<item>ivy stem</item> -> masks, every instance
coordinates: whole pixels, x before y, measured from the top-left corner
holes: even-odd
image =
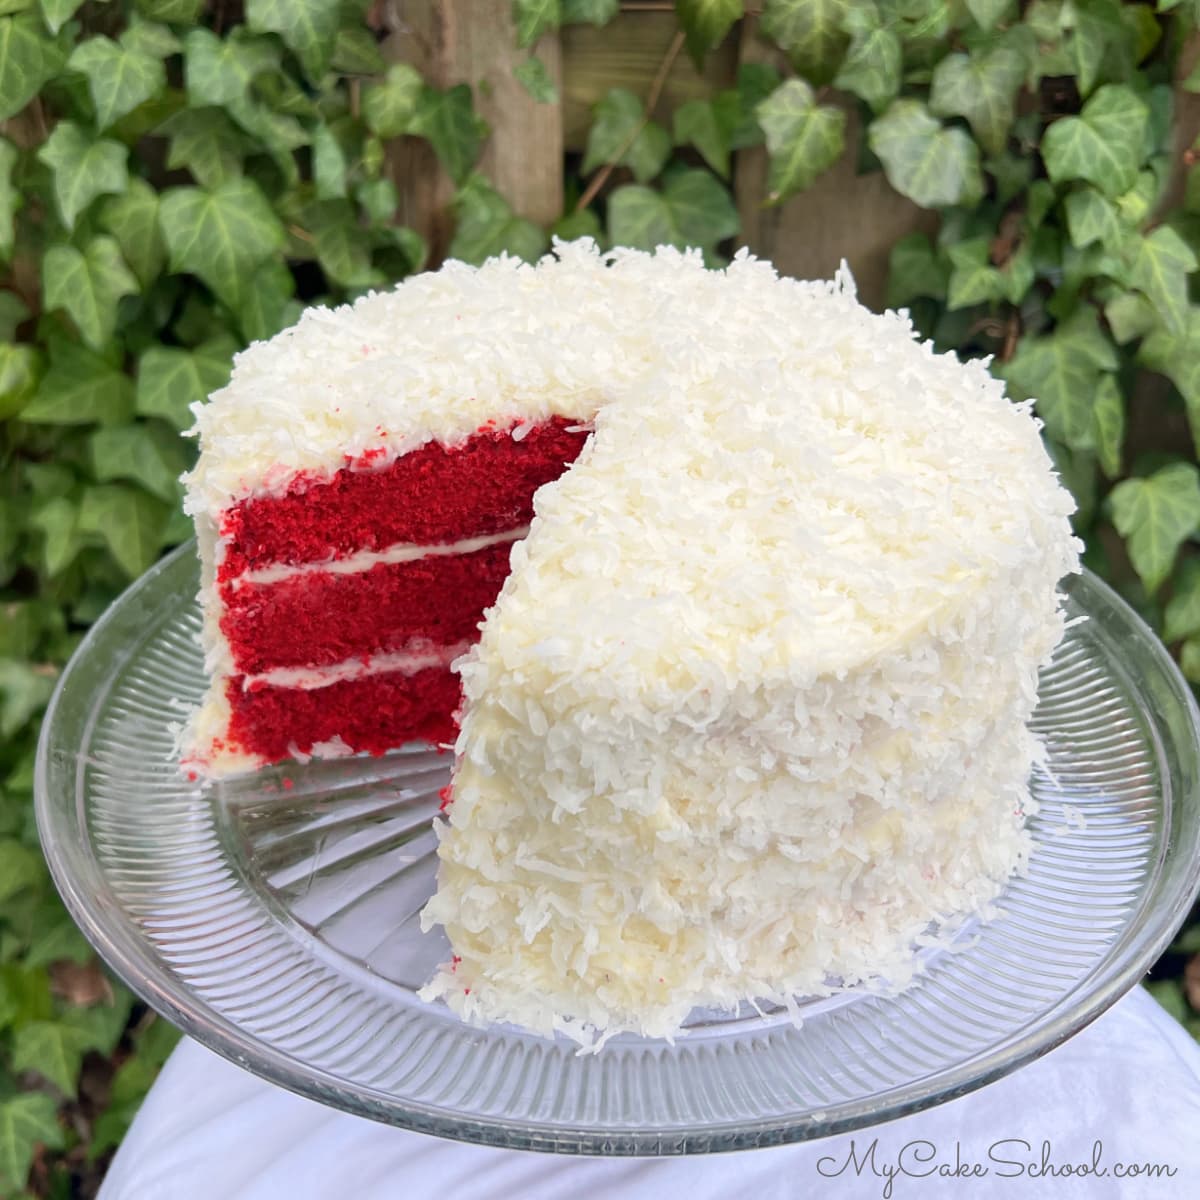
[[[661,62],[647,95],[643,117],[634,127],[611,158],[597,171],[574,206],[574,212],[579,213],[588,207],[608,181],[616,167],[650,120],[650,116],[659,100],[673,66],[684,45],[685,35],[680,30],[674,36]]]

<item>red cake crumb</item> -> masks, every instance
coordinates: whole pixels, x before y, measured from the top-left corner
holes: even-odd
[[[220,623],[240,672],[255,674],[277,667],[328,665],[402,649],[416,638],[440,647],[476,640],[483,610],[494,602],[508,572],[512,544],[506,541],[466,555],[428,557],[405,563],[377,565],[367,571],[344,574],[308,572],[271,584],[221,587],[225,613]]]
[[[378,470],[341,470],[331,478],[298,477],[283,496],[247,499],[223,513],[220,532],[229,542],[217,576],[222,582],[232,579],[249,568],[279,563],[296,564],[345,557],[361,550],[378,551],[399,543],[434,544],[502,532],[528,522],[532,515],[532,496],[538,487],[558,477],[579,453],[589,435],[574,420],[556,417],[532,429],[518,442],[508,429],[478,433],[457,447],[432,442]]]

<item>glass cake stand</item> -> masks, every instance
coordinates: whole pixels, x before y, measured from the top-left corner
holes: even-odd
[[[1037,845],[1029,875],[1007,887],[1004,920],[964,931],[959,949],[931,954],[919,983],[896,998],[859,991],[805,1004],[800,1028],[781,1013],[697,1013],[675,1044],[623,1035],[592,1057],[510,1027],[473,1028],[415,994],[449,950],[440,931],[422,935],[417,914],[434,885],[434,839],[430,824],[451,760],[428,749],[272,769],[204,791],[181,778],[173,761],[174,732],[202,690],[195,552],[184,546],[137,582],[92,629],[61,680],[44,725],[37,770],[37,816],[46,854],[68,908],[104,958],[154,1008],[208,1047],[273,1082],[345,1111],[418,1130],[481,1143],[573,1153],[680,1154],[762,1146],[842,1132],[939,1103],[994,1080],[1055,1046],[1101,1013],[1138,980],[1165,947],[1190,905],[1200,877],[1200,752],[1197,709],[1185,684],[1152,633],[1112,591],[1087,574],[1068,585],[1071,630],[1042,679],[1036,722],[1050,755],[1032,783],[1042,809],[1032,823]]]

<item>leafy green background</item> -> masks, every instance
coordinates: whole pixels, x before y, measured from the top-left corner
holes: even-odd
[[[90,622],[168,547],[188,537],[177,479],[192,455],[189,406],[227,379],[232,352],[293,322],[304,303],[345,300],[429,265],[421,236],[397,222],[398,193],[387,173],[386,148],[395,138],[427,141],[454,185],[452,255],[476,262],[503,250],[533,259],[555,233],[637,246],[698,245],[715,265],[732,253],[740,227],[730,185],[740,151],[765,147],[767,204],[804,190],[845,154],[849,111],[867,131],[857,169],[884,172],[896,191],[940,215],[936,235],[908,235],[892,248],[889,294],[941,348],[990,357],[1016,397],[1037,395],[1050,449],[1080,505],[1076,523],[1092,567],[1115,584],[1163,636],[1192,680],[1200,683],[1200,306],[1194,301],[1200,222],[1198,150],[1172,144],[1179,96],[1200,89],[1195,59],[1198,0],[1123,5],[1113,0],[765,0],[756,22],[770,52],[740,66],[734,86],[664,111],[658,95],[614,86],[596,103],[584,153],[566,160],[568,208],[549,230],[521,218],[476,167],[488,134],[467,84],[441,89],[380,55],[381,7],[366,0],[0,0],[0,669],[0,1195],[89,1196],[175,1035],[101,971],[49,885],[30,811],[37,725],[60,669]],[[519,82],[537,102],[558,102],[536,40],[565,22],[604,26],[617,15],[617,0],[514,0]],[[702,61],[744,18],[742,0],[678,0],[676,53]],[[1200,971],[1184,968],[1200,947],[1200,927],[1191,926],[1157,970],[1152,990],[1195,1033]]]

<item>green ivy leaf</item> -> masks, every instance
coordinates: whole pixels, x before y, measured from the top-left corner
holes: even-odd
[[[30,318],[29,310],[22,300],[13,292],[0,290],[0,340],[11,341],[15,338],[17,327]]]
[[[841,109],[817,104],[811,87],[802,80],[792,79],[783,84],[769,97],[758,105],[757,116],[765,135],[770,161],[767,184],[768,202],[775,203],[810,185],[817,176],[837,160],[844,146],[845,113]]]
[[[308,230],[312,234],[314,247],[319,262],[327,278],[347,288],[366,287],[381,284],[384,278],[372,262],[370,241],[366,231],[358,222],[352,206],[345,200],[333,200],[319,203],[311,208],[307,217]]]
[[[37,1143],[57,1149],[64,1145],[63,1132],[57,1121],[56,1105],[53,1099],[44,1093],[26,1092],[13,1095],[0,1102],[0,1189],[15,1191],[24,1186],[32,1164]]]
[[[389,179],[378,179],[365,181],[355,189],[356,199],[374,225],[385,225],[391,223],[396,216],[399,205],[399,196],[395,186]]]
[[[189,33],[184,40],[185,78],[189,103],[195,107],[210,106],[222,107],[247,99],[252,82],[264,72],[279,72],[280,56],[278,45],[270,40],[249,35],[239,27],[223,38],[202,27]]]
[[[904,307],[918,297],[946,298],[949,271],[924,233],[912,233],[894,243],[890,252],[887,303],[890,308]]]
[[[431,143],[440,161],[455,182],[460,183],[466,179],[479,154],[482,143],[488,132],[488,125],[474,112],[470,87],[464,83],[444,91],[424,86],[412,117],[409,131],[425,138]]]
[[[1200,639],[1193,638],[1186,641],[1181,648],[1180,657],[1180,668],[1186,679],[1193,683],[1200,683]]]
[[[322,200],[335,200],[345,197],[347,190],[347,176],[348,164],[341,145],[329,125],[321,124],[315,129],[312,139],[312,168],[317,197]]]
[[[54,679],[38,675],[26,664],[6,661],[0,675],[0,686],[6,698],[4,708],[4,725],[8,736],[25,724],[48,700],[54,685]],[[39,854],[17,841],[0,838],[0,901],[6,900],[26,888],[37,884],[44,878],[45,868]],[[17,709],[10,713],[8,697],[18,694],[22,696]]]
[[[1188,313],[1182,333],[1174,333],[1166,329],[1155,329],[1142,343],[1137,357],[1142,364],[1165,375],[1175,384],[1185,401],[1194,444],[1200,449],[1200,308],[1192,307]]]
[[[736,21],[742,17],[744,7],[743,0],[677,0],[676,13],[681,27],[685,35],[688,51],[698,66],[702,66],[705,56],[724,39]]]
[[[338,5],[327,0],[246,0],[246,25],[254,31],[279,34],[285,45],[296,55],[310,81],[318,82],[328,69],[333,52],[339,21]]]
[[[55,962],[70,961],[84,966],[92,960],[91,948],[69,915],[56,904],[43,902],[38,910],[35,929],[31,934],[31,945],[23,960],[27,968],[43,967]]]
[[[891,28],[873,23],[853,35],[841,68],[834,81],[835,86],[850,91],[864,100],[876,111],[884,109],[896,96],[901,83],[902,52],[900,40]]]
[[[247,101],[239,101],[230,104],[227,109],[239,125],[259,143],[258,149],[268,153],[288,186],[299,184],[299,173],[292,151],[309,143],[309,131],[296,118],[273,110],[266,105]]]
[[[1071,50],[1076,69],[1080,94],[1086,96],[1091,93],[1097,81],[1105,58],[1113,50],[1121,51],[1132,67],[1132,55],[1127,53],[1129,33],[1122,19],[1119,0],[1076,0],[1071,6],[1071,14],[1074,23]]]
[[[676,145],[692,144],[712,169],[724,178],[729,178],[731,144],[730,146],[731,124],[723,110],[714,102],[697,99],[683,103],[675,109],[673,116],[673,138]]]
[[[895,189],[923,207],[942,207],[960,203],[980,194],[982,186],[977,147],[962,129],[944,129],[918,100],[898,100],[869,127],[869,145],[882,162],[888,179]]]
[[[98,429],[89,436],[88,449],[94,478],[101,483],[122,480],[133,481],[172,506],[180,501],[179,477],[187,466],[178,438],[161,424],[140,422],[127,425]]]
[[[512,13],[519,48],[527,48],[545,33],[557,29],[561,20],[560,0],[512,0]]]
[[[629,168],[637,181],[644,182],[657,176],[670,156],[671,138],[661,126],[646,119],[641,100],[625,88],[612,88],[594,108],[594,120],[589,132],[585,157],[581,169],[585,175],[610,162]]]
[[[1117,197],[1133,186],[1137,178],[1149,113],[1145,104],[1130,88],[1123,85],[1107,85],[1097,90],[1084,106],[1079,116],[1062,118],[1051,125],[1042,139],[1042,155],[1051,180],[1058,183],[1081,179],[1094,184],[1107,195]]]
[[[184,26],[194,26],[198,21],[207,0],[135,0],[137,7],[141,13],[150,19],[169,22]]]
[[[266,340],[299,318],[299,306],[294,300],[295,282],[286,265],[277,259],[269,259],[260,266],[248,281],[244,296],[238,310],[238,320],[244,338],[248,341]]]
[[[531,56],[514,69],[514,75],[527,93],[538,103],[557,103],[558,91],[544,63],[535,56]]]
[[[1106,302],[1104,309],[1106,319],[1117,343],[1124,345],[1137,338],[1143,337],[1158,325],[1157,315],[1147,301],[1141,296],[1132,292],[1119,292]]]
[[[119,143],[108,139],[93,140],[86,132],[72,122],[64,121],[57,125],[38,153],[38,158],[52,169],[54,180],[54,192],[60,216],[68,229],[73,229],[77,218],[97,196],[107,194],[118,194],[124,191],[128,183],[128,174],[126,165],[127,149]]]
[[[24,422],[66,425],[91,423],[118,424],[129,420],[133,411],[133,385],[128,376],[107,359],[74,342],[57,341],[51,344],[49,367],[32,402],[22,411],[21,417]]]
[[[836,74],[848,40],[844,32],[844,25],[851,6],[848,0],[767,0],[761,19],[761,31],[787,54],[796,72],[815,85],[831,81]]]
[[[599,27],[606,25],[619,13],[619,0],[561,0],[561,24],[587,23]]]
[[[1103,374],[1097,387],[1093,401],[1093,441],[1102,470],[1109,479],[1116,479],[1121,473],[1122,451],[1125,433],[1125,403],[1116,377],[1111,374]]]
[[[45,24],[53,34],[58,34],[60,30],[82,5],[83,0],[39,0],[39,5]]]
[[[139,488],[126,484],[101,484],[86,488],[81,501],[79,524],[82,532],[100,537],[117,563],[130,579],[137,578],[153,564],[162,546],[162,536],[169,508]]]
[[[569,212],[555,222],[550,231],[553,237],[566,241],[571,241],[582,238],[590,238],[600,244],[602,240],[603,231],[598,217],[590,208],[579,211]]]
[[[1120,232],[1120,224],[1115,207],[1111,201],[1093,187],[1084,186],[1069,193],[1064,202],[1068,231],[1072,245],[1081,249],[1095,242],[1108,246],[1114,243]]]
[[[281,248],[285,239],[282,224],[255,183],[244,178],[230,181],[211,190],[189,187],[170,189],[160,199],[160,224],[169,253],[171,270],[189,272],[199,277],[225,302],[236,309],[244,291],[247,277],[258,264]]]
[[[334,70],[346,75],[373,76],[384,73],[386,64],[370,31],[366,28],[344,27],[337,32],[331,64]]]
[[[20,413],[35,392],[42,373],[41,356],[35,347],[28,345],[16,345],[5,343],[0,345],[0,420],[5,420]]]
[[[79,1030],[61,1022],[51,1021],[40,1021],[27,1024],[17,1030],[13,1039],[12,1058],[14,1070],[35,1072],[53,1084],[68,1098],[75,1098],[83,1055],[89,1047],[87,1043],[89,1039]]]
[[[108,1057],[116,1048],[126,1028],[134,999],[127,990],[118,986],[114,991],[113,1000],[67,1011],[61,1019],[61,1023],[78,1034],[86,1050],[93,1050]]]
[[[1102,381],[1102,373],[1117,369],[1117,355],[1112,345],[1099,329],[1093,310],[1084,309],[1075,319],[1060,326],[1053,335],[1021,339],[1014,357],[998,371],[1019,398],[1035,397],[1037,410],[1051,436],[1074,450],[1095,449],[1094,397]]]
[[[508,203],[481,175],[474,174],[455,196],[456,231],[448,252],[450,257],[477,264],[504,252],[534,262],[546,249],[548,242],[545,234],[539,226],[516,216]]]
[[[19,159],[19,153],[16,147],[6,139],[0,137],[0,258],[6,261],[10,258],[14,247],[15,233],[15,217],[23,202],[21,191],[13,185],[12,174]]]
[[[986,152],[997,155],[1004,149],[1015,113],[1015,97],[1025,77],[1026,69],[1022,58],[1015,50],[1002,46],[986,54],[950,54],[939,63],[933,74],[929,108],[940,116],[964,116]]]
[[[1200,528],[1200,475],[1194,463],[1176,462],[1160,469],[1148,477],[1128,479],[1116,485],[1110,495],[1114,525],[1126,541],[1131,561],[1148,592],[1154,594],[1170,573],[1180,545]]]
[[[670,177],[660,193],[642,185],[627,185],[615,190],[609,201],[608,212],[609,238],[613,244],[649,250],[662,243],[682,248],[693,246],[709,249],[722,240],[736,235],[740,227],[736,209],[728,192],[712,174],[703,170],[689,170]]]
[[[387,224],[375,230],[372,238],[374,246],[397,252],[386,256],[387,270],[399,278],[425,269],[429,256],[428,245],[421,235],[409,227]]]
[[[162,418],[181,431],[189,429],[194,420],[189,406],[204,400],[229,380],[234,343],[220,338],[203,344],[192,351],[156,345],[144,352],[139,361],[137,374],[136,409],[142,416]],[[255,295],[256,286],[251,286],[247,294]],[[272,329],[262,337],[269,336],[278,330]]]
[[[1132,255],[1130,278],[1132,285],[1149,300],[1170,332],[1182,333],[1185,327],[1188,305],[1188,275],[1197,268],[1197,257],[1176,231],[1168,226],[1161,226],[1151,234],[1138,240]]]
[[[420,74],[408,64],[393,64],[388,69],[385,79],[364,89],[362,104],[363,117],[368,129],[380,137],[393,138],[409,132],[412,121],[419,105],[424,87]]]
[[[54,688],[56,673],[53,669],[47,670],[27,663],[0,659],[0,738],[10,739],[45,707]],[[14,862],[14,879],[21,880],[21,875]],[[15,852],[10,850],[8,857],[12,858]]]
[[[203,107],[183,110],[174,114],[159,126],[156,132],[169,137],[167,164],[168,168],[186,168],[201,186],[211,189],[242,175],[242,159],[252,146],[247,138],[218,107]]]
[[[157,191],[143,180],[135,178],[123,194],[106,201],[100,210],[99,221],[101,226],[115,237],[124,259],[145,289],[158,277],[165,263],[166,253],[158,221],[159,199]]]
[[[120,45],[125,49],[160,59],[182,52],[183,46],[167,26],[142,19],[135,14],[129,26],[119,37]]]
[[[734,150],[760,145],[764,139],[757,117],[757,106],[778,88],[781,80],[778,72],[768,64],[747,63],[741,65],[738,70],[736,87],[718,96],[716,104],[729,106],[731,116],[730,147]]]
[[[966,0],[966,7],[976,22],[985,32],[989,32],[1016,7],[1013,0]]]
[[[1173,581],[1171,598],[1165,607],[1164,617],[1163,640],[1168,643],[1195,637],[1200,634],[1200,559],[1188,559],[1182,564]]]
[[[1004,282],[1000,272],[990,261],[990,238],[980,236],[950,245],[947,253],[952,269],[948,283],[947,306],[951,311],[1003,298],[1005,294]]]
[[[46,253],[42,266],[44,301],[48,309],[62,308],[71,316],[87,344],[98,351],[108,343],[115,331],[118,301],[124,296],[139,294],[138,282],[125,263],[114,237],[100,236],[91,240],[82,252],[68,244],[53,245]]]
[[[129,49],[101,35],[94,35],[78,45],[68,61],[68,67],[86,76],[96,113],[98,129],[105,130],[122,117],[163,90],[166,85],[166,75],[162,60],[137,50]]]
[[[1139,226],[1148,215],[1157,198],[1159,190],[1159,183],[1153,171],[1146,170],[1139,172],[1132,187],[1117,197],[1116,206],[1120,219],[1128,226]]]
[[[62,69],[66,54],[59,44],[45,36],[39,18],[32,14],[23,13],[15,16],[0,18],[0,120],[5,120],[20,111],[41,89],[45,83]]]

